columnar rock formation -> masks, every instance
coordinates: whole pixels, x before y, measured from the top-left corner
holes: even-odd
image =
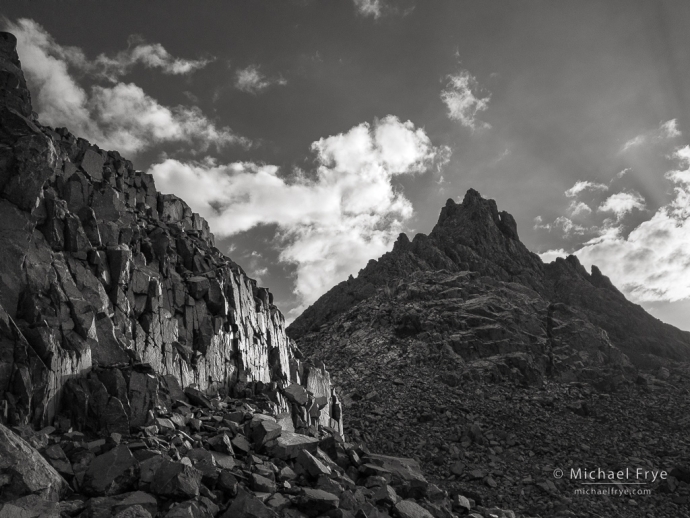
[[[215,247],[207,222],[178,197],[157,192],[152,175],[138,171],[116,151],[104,151],[60,127],[56,130],[40,125],[33,111],[12,34],[0,34],[0,299],[0,399],[4,416],[11,423],[31,422],[37,426],[51,423],[68,392],[71,402],[93,403],[96,421],[113,426],[142,426],[154,404],[160,383],[166,392],[191,385],[202,391],[232,390],[240,394],[246,387],[270,393],[278,412],[293,412],[294,424],[305,427],[317,420],[328,425],[331,394],[329,376],[322,365],[304,364],[295,358],[294,346],[285,334],[285,318],[273,304],[273,296]],[[292,385],[308,387],[312,395],[295,405],[288,390]]]

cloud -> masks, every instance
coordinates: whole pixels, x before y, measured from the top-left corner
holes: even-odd
[[[190,60],[174,57],[160,44],[145,43],[139,36],[130,36],[129,41],[130,46],[127,50],[121,51],[114,56],[108,56],[102,53],[89,65],[94,73],[98,73],[114,81],[118,77],[124,75],[135,65],[140,64],[148,68],[156,68],[166,74],[177,75],[183,75],[191,73],[208,65],[214,59],[210,58],[203,58],[196,60]]]
[[[539,230],[539,229],[546,230],[550,232],[557,231],[564,236],[574,235],[583,235],[588,229],[574,222],[569,218],[565,216],[559,216],[551,223],[543,223],[543,218],[538,215],[535,219],[534,229]]]
[[[674,138],[679,137],[683,134],[677,129],[677,123],[676,119],[671,119],[660,126],[659,130],[659,134],[660,138]]]
[[[623,153],[647,143],[658,143],[674,139],[683,135],[678,128],[676,119],[671,119],[661,124],[658,128],[636,136],[629,140],[622,146],[621,151]]]
[[[261,225],[276,225],[281,246],[280,260],[296,265],[297,271],[295,291],[303,308],[314,301],[329,288],[366,265],[367,261],[390,249],[403,225],[413,214],[412,204],[393,185],[394,176],[419,173],[430,168],[439,157],[446,158],[447,152],[432,145],[426,133],[409,122],[402,122],[393,115],[371,124],[362,123],[343,133],[320,139],[311,145],[318,166],[310,174],[297,170],[288,176],[282,175],[276,166],[243,162],[221,165],[210,160],[191,164],[169,159],[150,168],[160,190],[183,196],[193,209],[207,218],[214,233],[225,236],[236,234]]]
[[[610,226],[597,237],[584,244],[574,252],[585,266],[590,267],[595,264],[612,279],[615,285],[635,302],[667,301],[672,302],[690,298],[690,145],[675,150],[674,157],[678,164],[678,168],[668,172],[664,177],[673,183],[674,197],[669,203],[659,208],[651,218],[641,223],[626,236],[618,226]],[[608,205],[614,213],[617,209],[624,211],[631,207],[644,203],[632,193],[620,193],[631,195],[630,197],[621,196]],[[566,253],[562,250],[556,250],[541,254],[543,258]]]
[[[363,16],[370,16],[376,19],[382,16],[384,7],[384,2],[381,0],[354,0],[354,2],[357,13]]]
[[[271,85],[279,85],[283,86],[287,84],[287,81],[283,78],[270,79],[261,73],[259,65],[250,65],[246,68],[237,70],[236,74],[235,87],[239,90],[254,94],[260,93]]]
[[[446,89],[442,91],[441,98],[446,105],[448,112],[448,117],[459,122],[464,126],[472,129],[481,128],[490,128],[489,124],[477,120],[476,118],[478,113],[487,109],[490,99],[490,95],[483,97],[478,97],[473,91],[478,89],[478,85],[475,77],[471,75],[469,71],[465,70],[461,70],[458,74],[447,76],[448,81]]]
[[[572,187],[565,191],[565,195],[572,198],[577,196],[583,192],[588,191],[595,191],[597,190],[604,191],[608,190],[608,186],[604,184],[588,181],[577,181]]]
[[[544,263],[549,263],[555,261],[558,257],[565,258],[568,254],[563,248],[559,249],[550,250],[544,253],[538,254]]]
[[[640,194],[633,191],[634,192],[623,192],[617,193],[609,197],[599,206],[597,210],[603,212],[613,212],[619,220],[634,209],[643,210],[645,209],[645,200]]]
[[[586,203],[582,202],[573,201],[569,207],[570,214],[575,217],[591,213],[592,211],[590,207]]]
[[[624,152],[631,148],[639,146],[647,140],[645,136],[641,135],[639,135],[629,140],[623,145],[622,150]]]
[[[115,148],[124,153],[135,153],[159,143],[168,142],[184,142],[197,144],[203,149],[211,145],[219,147],[231,144],[247,145],[248,141],[236,135],[228,127],[218,127],[204,116],[198,108],[179,106],[170,108],[162,105],[134,84],[118,83],[109,86],[93,85],[88,92],[77,81],[69,69],[77,67],[80,72],[88,72],[90,68],[86,63],[82,52],[78,48],[61,46],[38,24],[31,20],[21,19],[14,23],[5,21],[5,26],[18,38],[18,51],[34,102],[34,106],[42,123],[56,127],[67,126],[75,133],[105,148]]]
[[[180,142],[195,142],[204,150],[211,143],[221,146],[233,143],[246,143],[227,128],[218,128],[206,118],[198,108],[178,106],[173,108],[168,108],[159,104],[156,100],[145,94],[141,88],[133,84],[118,83],[113,87],[106,88],[99,86],[93,86],[92,95],[87,105],[91,114],[97,122],[99,129],[108,145],[118,149],[135,152],[158,143],[175,141]]]

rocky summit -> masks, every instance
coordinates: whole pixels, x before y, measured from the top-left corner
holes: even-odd
[[[589,274],[574,256],[545,265],[520,242],[514,218],[470,189],[461,205],[449,200],[430,236],[400,237],[393,250],[326,294],[288,328],[270,293],[216,248],[207,222],[178,197],[157,192],[153,179],[115,151],[105,151],[63,129],[43,126],[34,112],[12,34],[0,34],[0,517],[235,518],[494,518],[576,516],[688,516],[690,473],[688,455],[690,334],[662,323],[629,302],[595,266]]]
[[[404,454],[417,458],[441,488],[488,505],[508,505],[520,513],[544,516],[689,516],[687,505],[690,492],[684,476],[688,460],[688,441],[685,432],[688,408],[690,334],[661,322],[627,299],[595,265],[589,274],[574,255],[546,265],[520,242],[514,218],[471,189],[460,204],[449,199],[430,235],[417,234],[411,241],[401,233],[392,251],[369,263],[359,274],[336,286],[296,319],[287,330],[308,358],[328,361],[333,382],[342,389],[347,435],[389,455]],[[664,480],[657,479],[644,497],[623,493],[584,496],[577,469],[583,465],[610,470],[647,466],[675,474]]]

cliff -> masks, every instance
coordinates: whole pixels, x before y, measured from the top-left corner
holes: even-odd
[[[294,384],[310,388],[310,404],[320,408],[294,420],[296,425],[306,427],[314,420],[328,424],[331,393],[328,374],[322,366],[304,364],[295,357],[294,346],[285,333],[285,319],[273,303],[273,296],[215,247],[207,222],[178,197],[157,192],[152,175],[137,170],[116,151],[104,151],[64,129],[41,126],[31,108],[30,95],[20,67],[14,36],[4,32],[0,37],[0,239],[0,391],[5,418],[11,423],[31,422],[38,427],[50,423],[63,406],[64,391],[88,399],[105,386],[109,398],[109,419],[130,419],[132,425],[142,425],[155,403],[155,396],[139,402],[142,391],[158,392],[159,379],[204,391],[241,393],[248,386],[270,392],[278,411],[291,412],[291,404],[280,392]],[[138,365],[148,366],[159,376],[152,381],[138,375]],[[74,382],[88,374],[93,384],[85,389]],[[113,367],[122,367],[116,376]]]

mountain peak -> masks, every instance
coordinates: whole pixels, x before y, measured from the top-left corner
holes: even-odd
[[[481,238],[486,238],[488,229],[497,229],[506,237],[519,241],[516,222],[513,216],[504,211],[499,212],[495,201],[482,197],[480,193],[471,187],[466,193],[462,201],[459,205],[453,199],[448,199],[440,214],[437,226],[446,228],[457,227],[477,229],[483,226],[485,231],[481,233]]]

